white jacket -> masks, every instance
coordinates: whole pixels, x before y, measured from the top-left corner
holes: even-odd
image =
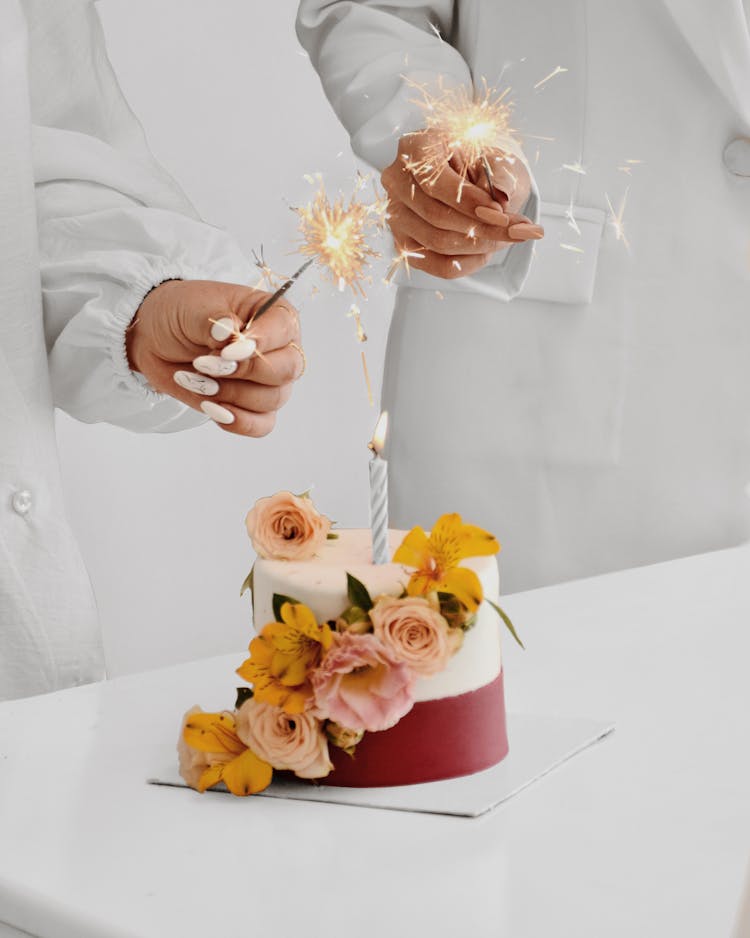
[[[477,275],[449,282],[418,274],[398,289],[388,345],[383,400],[388,409],[391,516],[396,525],[429,524],[441,511],[456,510],[496,532],[504,545],[502,569],[506,588],[518,589],[734,544],[750,535],[750,506],[745,491],[750,475],[750,39],[742,0],[378,0],[301,0],[297,31],[359,155],[380,169],[394,158],[399,135],[423,121],[405,79],[511,85],[516,103],[515,119],[541,196],[540,219],[545,229],[525,282],[520,267],[508,278],[515,246]],[[624,203],[624,238],[617,238],[606,196],[616,215]],[[543,82],[559,66],[566,70]]]
[[[151,158],[141,128],[123,98],[107,58],[102,32],[93,4],[79,0],[0,0],[0,699],[46,691],[99,678],[104,673],[100,637],[90,585],[65,518],[54,437],[53,405],[86,422],[106,421],[136,431],[172,431],[197,425],[203,418],[171,398],[155,394],[127,365],[123,333],[148,290],[168,278],[250,281],[251,266],[226,234],[201,222],[178,187]],[[111,480],[113,496],[128,484],[124,477]]]

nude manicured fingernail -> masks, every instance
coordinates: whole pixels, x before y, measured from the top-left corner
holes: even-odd
[[[202,411],[215,422],[224,425],[228,425],[234,422],[235,418],[234,414],[226,408],[213,402],[207,401],[203,401],[200,406]]]
[[[535,239],[541,239],[544,234],[544,230],[541,226],[522,224],[513,225],[508,228],[508,232],[511,237],[518,240]]]
[[[223,347],[220,354],[222,359],[235,362],[243,361],[249,359],[256,352],[256,343],[254,339],[239,339]]]
[[[174,373],[173,378],[176,384],[189,391],[200,395],[209,396],[216,394],[219,389],[219,384],[213,378],[187,371],[181,370]]]
[[[234,373],[238,367],[237,362],[224,360],[220,356],[208,355],[196,357],[193,362],[195,369],[203,374],[213,377],[225,377]]]
[[[509,217],[499,209],[496,209],[483,206],[480,206],[475,209],[475,215],[481,220],[491,224],[506,225]]]
[[[217,341],[223,341],[230,337],[236,330],[236,326],[233,320],[229,317],[223,317],[212,324],[210,332],[212,337]]]

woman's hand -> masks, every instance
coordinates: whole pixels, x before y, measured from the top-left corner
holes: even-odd
[[[460,166],[456,157],[434,178],[415,169],[441,146],[441,138],[436,131],[429,130],[402,136],[396,160],[382,172],[381,181],[389,197],[389,223],[398,251],[410,251],[409,266],[446,279],[452,279],[476,272],[486,264],[495,252],[520,241],[542,238],[543,229],[518,212],[527,201],[530,190],[530,180],[523,162],[499,150],[488,159],[497,201],[490,195],[488,182],[482,165],[468,167],[463,181]]]
[[[305,359],[301,347],[298,314],[288,302],[282,299],[253,324],[241,341],[235,341],[255,311],[270,296],[266,292],[244,286],[210,281],[175,281],[163,282],[145,297],[127,332],[127,351],[132,370],[142,373],[155,390],[169,395],[207,414],[227,432],[261,438],[273,429],[278,409],[290,398],[293,384],[304,371]]]

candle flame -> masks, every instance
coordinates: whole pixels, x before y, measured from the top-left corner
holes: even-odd
[[[369,446],[372,451],[376,456],[381,453],[385,445],[385,441],[387,433],[388,419],[388,411],[382,411],[375,427],[372,439]]]

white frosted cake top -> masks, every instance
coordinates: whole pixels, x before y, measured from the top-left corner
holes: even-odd
[[[281,561],[258,558],[255,566],[253,592],[254,623],[257,631],[274,619],[272,601],[274,593],[289,596],[309,606],[320,621],[335,620],[349,604],[347,593],[347,572],[364,583],[373,598],[383,594],[400,595],[409,580],[410,568],[397,564],[372,565],[370,529],[344,529],[336,532],[339,537],[325,543],[316,557],[303,561]],[[476,624],[466,635],[463,645],[450,661],[445,671],[431,677],[419,678],[416,689],[416,700],[434,699],[468,692],[494,680],[500,669],[499,618],[487,603],[483,603],[478,611]],[[495,556],[467,558],[461,564],[474,570],[480,579],[485,596],[497,602],[499,585],[497,563]],[[391,529],[388,538],[392,555],[408,532]]]

